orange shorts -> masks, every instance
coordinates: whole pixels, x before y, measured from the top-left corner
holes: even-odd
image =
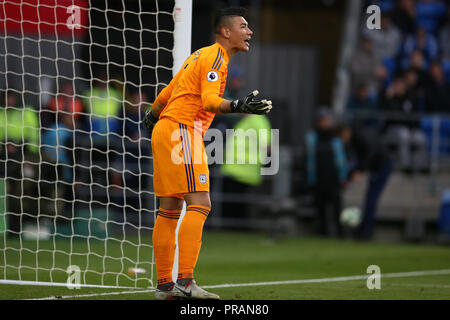
[[[167,118],[163,118],[158,121],[154,127],[151,140],[153,155],[154,176],[153,177],[155,195],[159,197],[176,197],[182,199],[185,194],[194,192],[203,191],[209,192],[209,172],[206,154],[202,135],[196,130],[194,135],[194,128],[178,123]]]

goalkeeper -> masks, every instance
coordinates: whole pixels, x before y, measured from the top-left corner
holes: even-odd
[[[222,98],[226,82],[228,64],[231,57],[239,51],[248,52],[252,33],[245,18],[245,9],[232,7],[221,10],[216,18],[215,27],[216,42],[210,46],[199,49],[189,56],[167,87],[163,89],[154,102],[151,110],[146,113],[144,124],[152,134],[151,139],[154,162],[154,191],[160,202],[153,232],[153,243],[157,276],[156,299],[188,298],[193,299],[219,299],[218,295],[205,291],[197,285],[194,279],[194,269],[200,252],[203,225],[211,209],[209,190],[209,172],[203,140],[199,143],[194,137],[203,136],[208,129],[216,114],[233,113],[266,114],[273,108],[271,101],[256,99],[257,90],[240,99],[231,102]],[[182,207],[185,200],[188,208],[179,230],[179,272],[176,284],[172,282],[172,269],[175,253],[175,232]],[[177,157],[182,161],[173,161]]]

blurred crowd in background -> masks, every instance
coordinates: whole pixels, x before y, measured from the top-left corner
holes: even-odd
[[[449,2],[438,0],[381,0],[365,2],[364,10],[371,5],[377,5],[381,10],[380,29],[369,28],[367,22],[368,15],[363,11],[360,25],[358,44],[349,66],[351,89],[344,115],[336,118],[330,108],[319,108],[316,114],[314,129],[305,136],[305,180],[313,196],[318,222],[318,233],[324,235],[343,236],[342,213],[345,208],[343,192],[350,183],[357,181],[364,172],[368,174],[361,210],[362,220],[352,234],[360,239],[370,239],[373,235],[379,201],[392,173],[396,170],[408,174],[430,173],[431,168],[430,151],[437,132],[432,132],[437,116],[440,126],[437,130],[438,140],[444,146],[436,152],[448,152],[447,134],[449,125],[446,115],[450,110],[450,9]]]
[[[361,28],[359,46],[354,56],[351,68],[352,78],[352,94],[348,105],[348,109],[374,109],[407,113],[414,112],[446,112],[450,101],[449,83],[450,79],[450,13],[449,8],[444,1],[428,0],[398,0],[371,1],[381,8],[381,29],[368,29],[365,19]]]
[[[430,143],[430,137],[425,134],[426,123],[420,116],[437,113],[444,113],[450,110],[450,8],[444,1],[432,0],[398,0],[370,1],[381,8],[381,29],[368,29],[365,23],[361,28],[358,48],[353,57],[351,65],[351,93],[347,107],[347,112],[362,111],[383,112],[389,115],[389,120],[384,122],[382,131],[392,145],[398,145],[399,157],[399,165],[405,169],[410,169],[414,165],[415,170],[427,170],[429,166],[427,159],[427,147]],[[412,143],[416,151],[416,159],[410,153]]]

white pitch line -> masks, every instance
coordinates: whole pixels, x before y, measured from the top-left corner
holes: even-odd
[[[0,280],[0,284],[17,285],[21,285],[42,286],[49,286],[64,287],[68,287],[67,283],[49,282],[32,281],[16,280]],[[136,289],[133,287],[110,286],[102,285],[97,285],[82,284],[78,285],[81,287],[92,288],[102,288],[109,289],[113,288],[116,289]]]
[[[370,274],[362,275],[328,278],[296,280],[279,281],[263,282],[252,283],[230,284],[223,284],[219,285],[203,286],[205,288],[219,288],[236,287],[259,286],[273,285],[296,284],[316,283],[331,282],[347,281],[356,280],[367,279]],[[387,278],[404,277],[410,277],[428,275],[437,275],[450,274],[450,269],[446,269],[442,270],[416,271],[411,272],[389,273],[385,274],[381,273],[381,277]]]
[[[116,292],[112,292],[96,293],[79,295],[67,296],[54,296],[42,298],[38,298],[24,299],[27,300],[55,300],[68,299],[87,298],[97,296],[105,296],[116,295],[127,294],[146,293],[150,293],[155,291],[155,289],[144,289],[142,290],[124,291]]]
[[[245,287],[256,286],[283,285],[296,284],[321,283],[347,281],[367,279],[371,274],[367,274],[365,275],[359,275],[339,277],[297,280],[275,281],[265,282],[245,283],[229,284],[209,285],[201,286],[206,289],[219,288]],[[450,274],[450,269],[445,269],[441,270],[414,271],[410,272],[386,273],[386,274],[381,273],[381,278],[392,278],[411,277],[437,275],[445,275]],[[124,294],[147,293],[154,292],[154,289],[144,289],[142,290],[126,291],[103,293],[95,293],[83,295],[66,296],[58,297],[52,296],[52,297],[29,299],[30,300],[47,300],[68,299],[99,296],[118,295]]]
[[[439,288],[450,289],[450,285],[429,284],[408,284],[394,283],[390,283],[389,286],[398,286],[415,287],[420,287],[435,288]]]

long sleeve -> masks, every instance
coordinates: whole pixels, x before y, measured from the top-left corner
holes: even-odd
[[[226,83],[227,71],[227,65],[224,61],[224,52],[220,48],[216,57],[210,55],[203,61],[200,67],[201,69],[201,96],[203,109],[210,112],[219,113],[219,108],[224,99],[220,96],[223,94],[224,88],[221,87]]]

